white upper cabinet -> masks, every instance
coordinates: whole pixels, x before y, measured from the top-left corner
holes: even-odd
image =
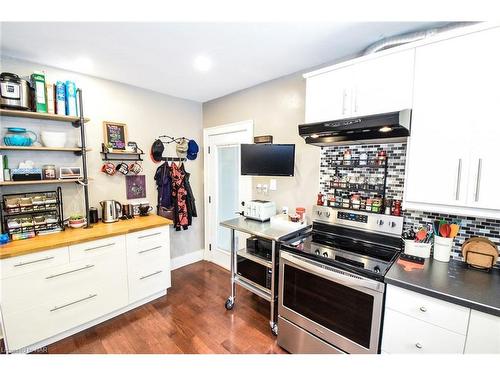
[[[350,65],[343,68],[341,68],[308,78],[306,82],[306,122],[308,123],[332,120],[347,117],[351,114],[352,98],[353,66]]]
[[[360,61],[353,60],[352,64],[342,66],[326,72],[308,77],[306,83],[306,122],[317,122],[366,115],[396,111],[407,108],[411,108],[413,87],[414,49],[410,49],[380,56],[375,55]]]
[[[358,116],[397,111],[412,107],[413,88],[414,76],[414,58],[415,50],[411,49],[383,56],[355,64],[352,113],[353,116]]]
[[[500,129],[495,111],[498,101],[496,91],[500,85],[500,52],[491,46],[500,44],[500,29],[496,28],[422,46],[416,48],[414,94],[411,133],[408,147],[405,190],[405,209],[434,209],[440,212],[491,217],[500,217],[500,200],[497,195],[500,178],[498,170]]]

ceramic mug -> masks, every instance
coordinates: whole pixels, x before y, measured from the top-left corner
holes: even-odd
[[[135,162],[129,165],[129,171],[137,175],[138,174],[143,170],[142,166],[139,163]]]
[[[146,204],[141,204],[139,207],[139,212],[141,216],[145,216],[148,215],[149,212],[153,210],[153,207]]]
[[[126,163],[122,162],[123,163],[119,163],[116,167],[116,170],[124,175],[127,175],[129,172],[129,167]]]
[[[116,168],[114,164],[110,162],[105,162],[101,168],[101,171],[109,175],[114,175],[116,172]]]

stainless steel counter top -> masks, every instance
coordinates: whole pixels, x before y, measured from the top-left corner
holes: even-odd
[[[426,259],[423,270],[404,271],[404,267],[395,262],[384,278],[387,284],[391,284],[433,297],[494,315],[500,316],[500,270],[496,269],[486,272],[469,268],[466,263],[452,259],[448,264],[431,259]]]
[[[289,230],[279,227],[272,227],[270,221],[264,222],[260,222],[255,220],[249,219],[242,217],[237,218],[221,222],[220,225],[227,228],[246,233],[270,240],[279,241],[292,235],[299,232],[306,230],[307,228],[303,228],[296,230]]]

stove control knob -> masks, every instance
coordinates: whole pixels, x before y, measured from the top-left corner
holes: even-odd
[[[317,211],[318,216],[322,216],[322,211],[318,210]]]
[[[325,216],[328,218],[329,218],[331,214],[329,213],[331,212],[325,212]]]
[[[396,223],[394,222],[389,222],[389,226],[393,228],[396,227]]]
[[[323,254],[323,257],[328,257],[328,253],[327,252],[323,252],[322,256]]]
[[[382,219],[378,219],[380,220],[377,220],[377,224],[380,226],[381,226],[385,223],[384,222]]]
[[[315,252],[316,255],[320,255],[320,253],[319,249],[316,249]]]
[[[379,267],[380,266],[375,266],[374,269],[375,274],[376,273],[380,273],[381,271]]]

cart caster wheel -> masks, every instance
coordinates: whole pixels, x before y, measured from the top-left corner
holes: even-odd
[[[274,336],[277,336],[278,334],[278,326],[275,322],[271,327],[271,331]]]
[[[228,298],[225,303],[225,306],[226,310],[232,310],[234,305],[234,303],[231,298]]]

